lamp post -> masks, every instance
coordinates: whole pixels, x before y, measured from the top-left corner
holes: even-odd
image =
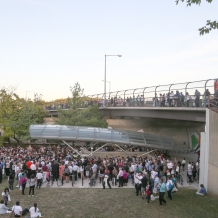
[[[107,81],[105,82],[109,83],[109,94],[111,90],[111,82]],[[104,80],[101,81],[104,82]]]
[[[105,53],[105,69],[104,82],[104,100],[103,105],[105,108],[106,102],[106,81],[107,83],[106,78],[106,58],[109,56],[113,56],[122,57],[122,55],[106,55]]]

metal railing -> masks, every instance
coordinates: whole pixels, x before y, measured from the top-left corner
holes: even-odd
[[[218,111],[218,79],[209,79],[207,80],[203,80],[171,84],[139,88],[123,90],[112,92],[106,93],[106,99],[105,106],[108,107],[206,107],[211,108],[216,111]],[[104,101],[104,93],[89,95],[84,98],[85,100],[81,103],[81,107],[86,107],[96,105],[102,108]],[[59,108],[68,109],[70,106],[65,102],[60,103],[56,102],[56,103],[49,105],[44,109],[49,110],[55,110]]]

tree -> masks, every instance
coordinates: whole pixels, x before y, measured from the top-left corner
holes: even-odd
[[[91,106],[85,109],[81,109],[82,103],[83,105],[84,100],[83,91],[85,91],[81,88],[79,83],[75,83],[74,87],[70,87],[70,90],[72,94],[72,98],[68,98],[68,103],[70,107],[68,110],[64,110],[60,108],[58,112],[58,118],[55,118],[55,123],[60,125],[81,126],[99,127],[106,128],[107,126],[106,118],[103,115],[97,106],[91,107]]]
[[[4,132],[3,136],[0,137],[2,142],[6,141],[10,142],[10,139],[13,138],[18,144],[27,140],[30,139],[29,130],[29,126],[32,124],[43,123],[43,120],[46,112],[44,111],[42,106],[38,103],[30,101],[27,101],[21,98],[12,90],[3,89],[1,90],[0,91],[0,124],[1,130],[2,128]]]
[[[218,21],[215,21],[207,20],[206,25],[201,28],[199,28],[200,35],[203,35],[208,33],[214,29],[218,29]],[[194,4],[199,5],[201,4],[201,0],[180,0],[176,0],[176,4],[177,4],[181,1],[183,2],[186,1],[188,7],[189,6],[190,6]],[[205,0],[209,3],[212,3],[213,0]]]

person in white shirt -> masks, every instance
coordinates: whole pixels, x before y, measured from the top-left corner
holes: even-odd
[[[75,177],[75,181],[77,181],[77,175],[78,167],[76,163],[75,164],[73,167],[73,173]]]
[[[21,208],[20,203],[18,200],[16,203],[17,204],[13,206],[12,209],[12,213],[10,215],[11,218],[13,214],[14,215],[18,217],[22,217],[30,210],[26,209],[22,210],[22,206]]]
[[[37,207],[37,203],[34,203],[33,208],[32,206],[29,210],[30,214],[30,218],[35,218],[40,217],[38,216],[42,214],[39,214],[39,209]]]
[[[30,167],[31,172],[32,176],[33,174],[35,178],[36,174],[36,167],[35,162],[34,160]]]
[[[41,188],[43,177],[43,176],[40,170],[39,170],[36,175],[37,181],[36,189],[37,188]]]
[[[118,176],[119,180],[119,186],[117,187],[123,187],[123,171],[121,167],[119,170]]]
[[[136,192],[136,196],[140,195],[139,194],[140,189],[141,191],[141,179],[143,178],[141,174],[142,173],[136,173],[135,171],[134,175],[134,179]]]
[[[172,167],[173,167],[172,161],[169,161],[167,164],[167,166],[170,172],[172,171]]]

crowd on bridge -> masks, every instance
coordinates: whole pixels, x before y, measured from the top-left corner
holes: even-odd
[[[48,189],[55,180],[61,179],[63,186],[72,180],[85,179],[89,180],[90,188],[98,182],[102,184],[102,188],[117,186],[121,188],[127,186],[135,186],[135,194],[143,199],[148,203],[152,200],[159,199],[159,205],[166,203],[164,195],[167,191],[167,197],[172,201],[172,194],[178,190],[178,183],[183,182],[182,177],[182,172],[187,168],[188,183],[190,183],[198,181],[199,173],[199,160],[195,163],[187,162],[187,164],[185,159],[181,160],[166,158],[161,152],[156,150],[152,155],[147,155],[139,157],[135,156],[125,158],[120,156],[114,157],[114,156],[103,158],[90,156],[86,157],[79,156],[68,147],[56,146],[45,146],[14,147],[0,147],[0,184],[4,178],[8,178],[8,187],[5,187],[2,193],[2,200],[0,206],[0,214],[4,208],[7,209],[11,198],[19,198],[19,196],[14,196],[13,193],[14,188],[19,188],[23,196],[27,185],[29,186],[28,195],[34,197],[40,189],[44,180],[46,180],[46,186]],[[23,209],[19,206],[19,200],[16,204],[18,209],[12,211],[20,215],[29,212],[33,214],[39,212],[36,202],[31,209]],[[203,186],[197,194],[205,194],[205,190]],[[39,190],[36,192],[35,188]]]
[[[160,94],[155,93],[154,97],[146,97],[143,95],[123,96],[125,97],[120,96],[116,96],[108,98],[105,100],[102,98],[93,98],[84,101],[81,107],[86,107],[96,105],[99,107],[103,107],[105,102],[105,107],[206,107],[214,105],[218,105],[218,89],[215,93],[213,96],[207,88],[203,95],[196,89],[193,95],[190,95],[187,91],[184,95],[184,93],[177,90],[176,92],[172,91],[168,93],[158,93]],[[52,104],[45,106],[45,110],[55,110],[59,108],[66,109],[70,107],[68,103],[62,102],[63,103]]]

